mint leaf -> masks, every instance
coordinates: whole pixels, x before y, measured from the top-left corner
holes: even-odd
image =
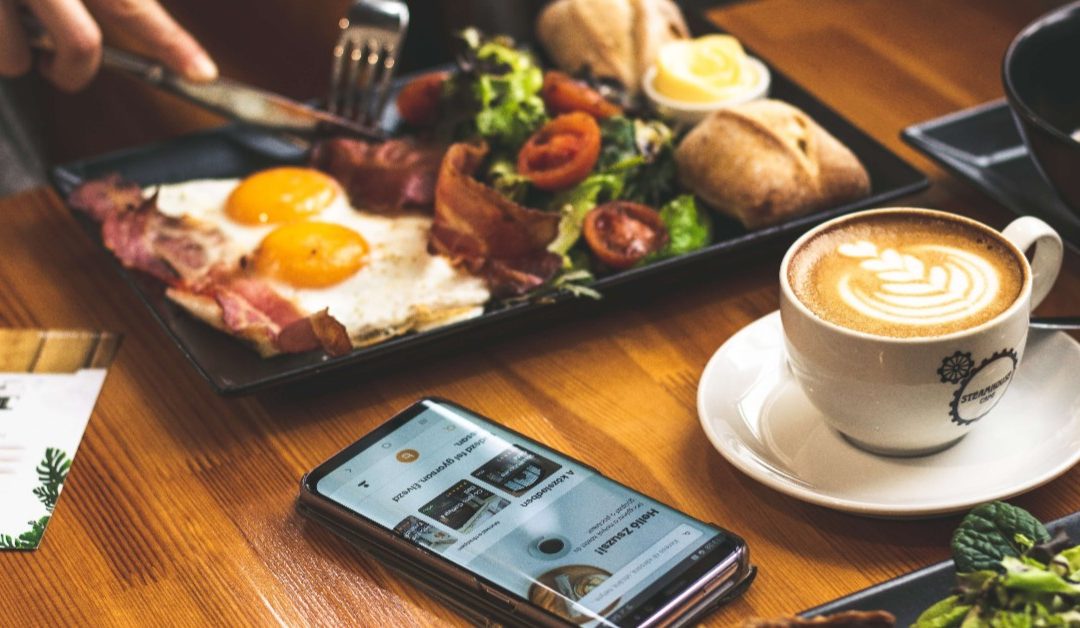
[[[1001,560],[1007,556],[1017,557],[1030,547],[1030,543],[1044,543],[1050,540],[1050,536],[1043,524],[1025,510],[1000,501],[996,501],[978,506],[965,517],[953,535],[951,546],[957,571],[962,573],[983,570],[1003,571]]]

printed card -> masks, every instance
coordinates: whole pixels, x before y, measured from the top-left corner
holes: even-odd
[[[108,333],[77,331],[0,329],[0,550],[32,550],[38,547],[55,506],[110,364],[119,344],[119,336]]]

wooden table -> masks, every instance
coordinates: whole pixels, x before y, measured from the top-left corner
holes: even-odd
[[[462,620],[345,543],[293,512],[300,474],[425,393],[447,396],[596,466],[616,479],[705,520],[715,521],[745,536],[761,575],[746,596],[709,618],[710,625],[735,625],[744,617],[789,614],[944,558],[956,518],[901,522],[866,519],[811,506],[771,490],[737,472],[707,443],[698,424],[694,402],[698,378],[711,352],[744,325],[777,308],[777,249],[683,286],[659,300],[546,328],[397,371],[304,392],[272,392],[238,400],[218,398],[190,367],[49,189],[0,200],[0,323],[9,326],[86,327],[123,331],[127,338],[106,383],[42,548],[34,553],[0,553],[0,625],[140,623],[430,625],[460,624]],[[766,0],[719,8],[710,15],[847,117],[931,175],[931,190],[904,203],[959,211],[1001,228],[1012,216],[976,190],[950,177],[898,141],[901,127],[1001,96],[998,63],[1011,37],[1049,3],[980,0],[963,3],[934,0]],[[1080,470],[1014,500],[1046,521],[1080,509]],[[1042,308],[1044,315],[1075,313],[1080,299],[1080,259],[1069,253],[1061,282]]]

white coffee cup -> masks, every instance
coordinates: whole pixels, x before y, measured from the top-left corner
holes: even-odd
[[[1048,294],[1060,270],[1063,252],[1060,236],[1048,225],[1035,217],[1020,217],[999,234],[1000,239],[1015,250],[1017,260],[1024,265],[1023,284],[1018,297],[1006,309],[988,321],[966,329],[938,336],[901,338],[878,335],[850,329],[821,318],[799,300],[789,282],[789,267],[796,252],[818,233],[852,219],[883,212],[921,212],[963,222],[997,233],[979,222],[944,212],[911,208],[893,208],[849,214],[824,223],[802,235],[788,250],[780,267],[780,309],[790,370],[813,405],[822,412],[827,423],[861,448],[886,455],[923,455],[945,449],[958,441],[999,402],[1021,361],[1028,333],[1030,313]],[[1034,260],[1030,264],[1023,252],[1035,246]]]

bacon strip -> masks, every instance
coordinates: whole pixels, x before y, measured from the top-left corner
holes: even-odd
[[[391,214],[406,209],[429,209],[433,205],[436,182],[445,147],[418,144],[405,140],[395,139],[376,144],[354,139],[336,138],[318,144],[312,152],[312,164],[331,175],[341,183],[353,204],[360,209]]]
[[[103,179],[89,181],[74,189],[68,203],[102,223],[102,241],[126,267],[148,273],[166,284],[168,297],[205,322],[252,343],[262,355],[303,352],[321,348],[334,357],[348,352],[353,348],[346,329],[325,310],[306,315],[265,281],[222,259],[224,236],[218,229],[161,213],[156,207],[156,197],[144,198],[138,185],[122,181],[115,175]]]
[[[204,294],[211,296],[220,310],[221,323],[227,331],[250,340],[258,346],[269,344],[283,353],[296,353],[322,348],[330,355],[336,356],[351,352],[352,346],[344,326],[329,315],[326,309],[307,316],[292,303],[280,295],[264,281],[257,278],[238,276],[230,279],[219,278],[204,289]]]
[[[74,189],[68,200],[73,207],[86,213],[102,224],[102,239],[104,244],[121,262],[125,267],[140,270],[170,285],[175,285],[202,277],[217,261],[225,237],[216,229],[196,224],[184,219],[165,215],[156,209],[156,197],[143,198],[141,189],[137,184],[123,181],[115,174],[102,179],[88,181]]]
[[[143,205],[144,201],[141,187],[133,182],[122,181],[119,175],[112,174],[100,179],[86,181],[74,189],[68,197],[68,202],[74,207],[89,214],[96,222],[104,222],[107,217],[118,212],[137,209]]]
[[[494,296],[510,296],[523,294],[541,285],[555,275],[561,264],[559,256],[549,252],[546,246],[557,236],[559,215],[521,206],[473,177],[487,153],[487,146],[459,143],[451,146],[444,157],[435,192],[435,215],[428,247],[433,251],[446,255],[456,264],[485,277]]]

